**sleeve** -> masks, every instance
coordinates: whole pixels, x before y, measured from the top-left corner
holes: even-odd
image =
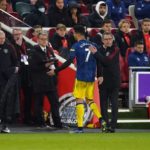
[[[95,53],[94,56],[98,61],[100,61],[103,66],[109,66],[111,63],[112,65],[112,63],[116,58],[117,57],[119,56],[119,49],[117,48],[114,49],[116,50],[113,50],[109,56],[103,56],[100,52],[100,50]]]
[[[55,73],[57,73],[62,70],[68,67],[73,61],[76,55],[75,50],[76,49],[75,46],[76,45],[72,46],[72,48],[70,50],[70,56],[68,60],[66,61],[60,66],[55,69]]]
[[[131,54],[128,56],[128,65],[131,66],[137,66],[135,57]]]
[[[18,65],[17,61],[18,63],[17,58],[14,47],[13,46],[9,44],[8,47],[10,55],[11,66],[7,68],[4,67],[3,71],[2,71],[7,78],[10,78],[11,76],[15,71],[15,68],[18,66],[17,63]]]

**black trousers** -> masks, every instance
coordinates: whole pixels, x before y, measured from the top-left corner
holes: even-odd
[[[58,96],[56,91],[49,91],[45,93],[43,92],[39,93],[35,93],[34,96],[35,97],[34,100],[35,98],[34,103],[34,112],[36,121],[38,125],[43,125],[44,123],[43,105],[44,99],[43,100],[44,96],[47,96],[49,101],[51,105],[52,118],[54,123],[54,126],[57,127],[62,127],[61,121],[59,113],[59,107]]]
[[[24,98],[24,122],[27,123],[31,121],[32,119],[31,111],[32,103],[32,95],[33,97],[32,87],[30,86],[26,86],[26,84],[25,84],[21,86],[22,92],[23,90]]]
[[[102,116],[103,118],[106,122],[108,127],[110,127],[114,129],[116,128],[118,115],[118,98],[119,88],[115,88],[99,87],[100,97],[100,103]],[[111,108],[111,121],[110,123],[108,113],[108,109],[109,101],[111,105],[110,104]]]

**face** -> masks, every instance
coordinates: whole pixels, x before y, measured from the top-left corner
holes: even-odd
[[[46,35],[40,35],[38,39],[38,44],[43,47],[46,47],[48,44],[48,36]]]
[[[35,5],[36,4],[38,0],[30,0],[31,5]]]
[[[111,23],[105,23],[103,27],[102,27],[105,32],[111,33],[112,26]]]
[[[7,2],[8,1],[4,0],[2,1],[1,1],[0,5],[0,9],[4,10],[5,12],[7,8]]]
[[[123,23],[120,29],[122,32],[127,33],[130,31],[130,24],[128,23]]]
[[[76,14],[78,10],[77,8],[72,8],[71,11],[71,13]]]
[[[100,15],[104,16],[103,15],[105,14],[106,10],[106,6],[104,6],[100,5],[99,10]]]
[[[64,0],[58,0],[56,1],[56,5],[59,9],[63,9],[64,7]]]
[[[0,45],[3,45],[5,41],[6,38],[4,33],[0,33]]]
[[[142,30],[144,33],[148,33],[150,30],[150,22],[143,22],[142,26]]]
[[[13,33],[13,37],[15,41],[18,40],[22,40],[23,36],[23,35],[21,30],[14,30]]]
[[[62,28],[59,29],[58,28],[56,32],[59,34],[59,36],[64,37],[66,33],[66,29]]]
[[[35,28],[33,34],[35,36],[37,36],[42,30],[42,28]]]
[[[144,49],[144,45],[143,44],[139,44],[135,46],[135,50],[140,53],[143,53]]]
[[[104,35],[104,39],[103,37],[102,41],[105,47],[111,47],[113,44],[113,37],[110,35]]]

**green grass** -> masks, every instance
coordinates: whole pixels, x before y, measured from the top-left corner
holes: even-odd
[[[107,134],[97,133],[77,134],[71,134],[65,133],[54,134],[49,133],[44,134],[42,133],[40,134],[0,134],[0,150],[149,150],[150,148],[149,144],[150,142],[150,133],[118,133],[110,134],[112,133]]]

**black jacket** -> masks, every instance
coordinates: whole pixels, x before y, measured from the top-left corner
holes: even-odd
[[[105,19],[109,19],[109,16],[107,15],[106,14],[105,18],[100,17],[96,11],[95,11],[90,15],[89,14],[88,19],[89,21],[90,27],[101,27],[103,22]]]
[[[27,56],[28,57],[27,60],[28,62],[29,57],[30,57],[33,50],[33,46],[32,46],[24,40],[23,41],[21,46],[17,45],[14,40],[12,42],[16,52],[17,56],[17,61],[19,62],[17,62],[20,68],[19,70],[19,74],[21,79],[21,84],[24,85],[30,86],[31,84],[31,77],[30,68],[29,66],[30,64],[26,65],[23,60],[23,56]]]
[[[0,45],[0,85],[4,85],[6,84],[8,80],[15,71],[15,67],[17,66],[17,60],[15,51],[13,47],[9,44],[5,42],[3,45]]]
[[[53,77],[47,75],[48,70],[49,71],[45,66],[45,62],[49,56],[49,59],[51,57],[55,57],[53,51],[49,48],[47,46],[47,49],[50,55],[48,56],[45,52],[44,53],[39,45],[37,45],[33,48],[35,49],[32,54],[31,59],[30,57],[29,61],[31,68],[31,74],[33,90],[36,93],[52,91],[56,90],[56,78],[55,76],[51,76]],[[56,62],[55,65],[56,67]]]
[[[0,118],[4,119],[5,121],[7,120],[11,121],[11,120],[14,115],[19,113],[19,104],[18,87],[18,78],[17,74],[13,73],[15,72],[15,68],[17,65],[17,59],[14,48],[9,44],[5,42],[3,45],[0,45]]]
[[[49,8],[48,13],[49,26],[52,27],[58,26],[56,25],[60,23],[61,23],[67,26],[69,25],[69,17],[68,13],[67,8],[64,7],[62,10],[60,10],[55,6],[53,6]]]
[[[135,37],[135,41],[143,41],[144,45],[144,51],[147,52],[146,48],[146,44],[143,32],[141,31],[140,31],[136,33],[134,39]],[[150,31],[149,34],[150,36]]]
[[[97,51],[94,55],[98,61],[100,61],[102,64],[102,68],[98,68],[97,71],[97,76],[100,77],[98,76],[103,76],[104,80],[102,84],[99,86],[103,87],[118,88],[120,87],[120,74],[119,57],[119,51],[118,46],[117,48],[114,44],[113,46],[105,49],[103,46],[100,49],[99,47],[98,53]]]
[[[127,49],[133,47],[134,43],[134,40],[130,32],[129,34],[128,32],[127,36],[128,36],[130,40],[130,42],[129,46],[125,39],[124,34],[122,31],[118,30],[118,31],[115,35],[115,40],[120,50],[121,56],[124,57],[125,57]]]

